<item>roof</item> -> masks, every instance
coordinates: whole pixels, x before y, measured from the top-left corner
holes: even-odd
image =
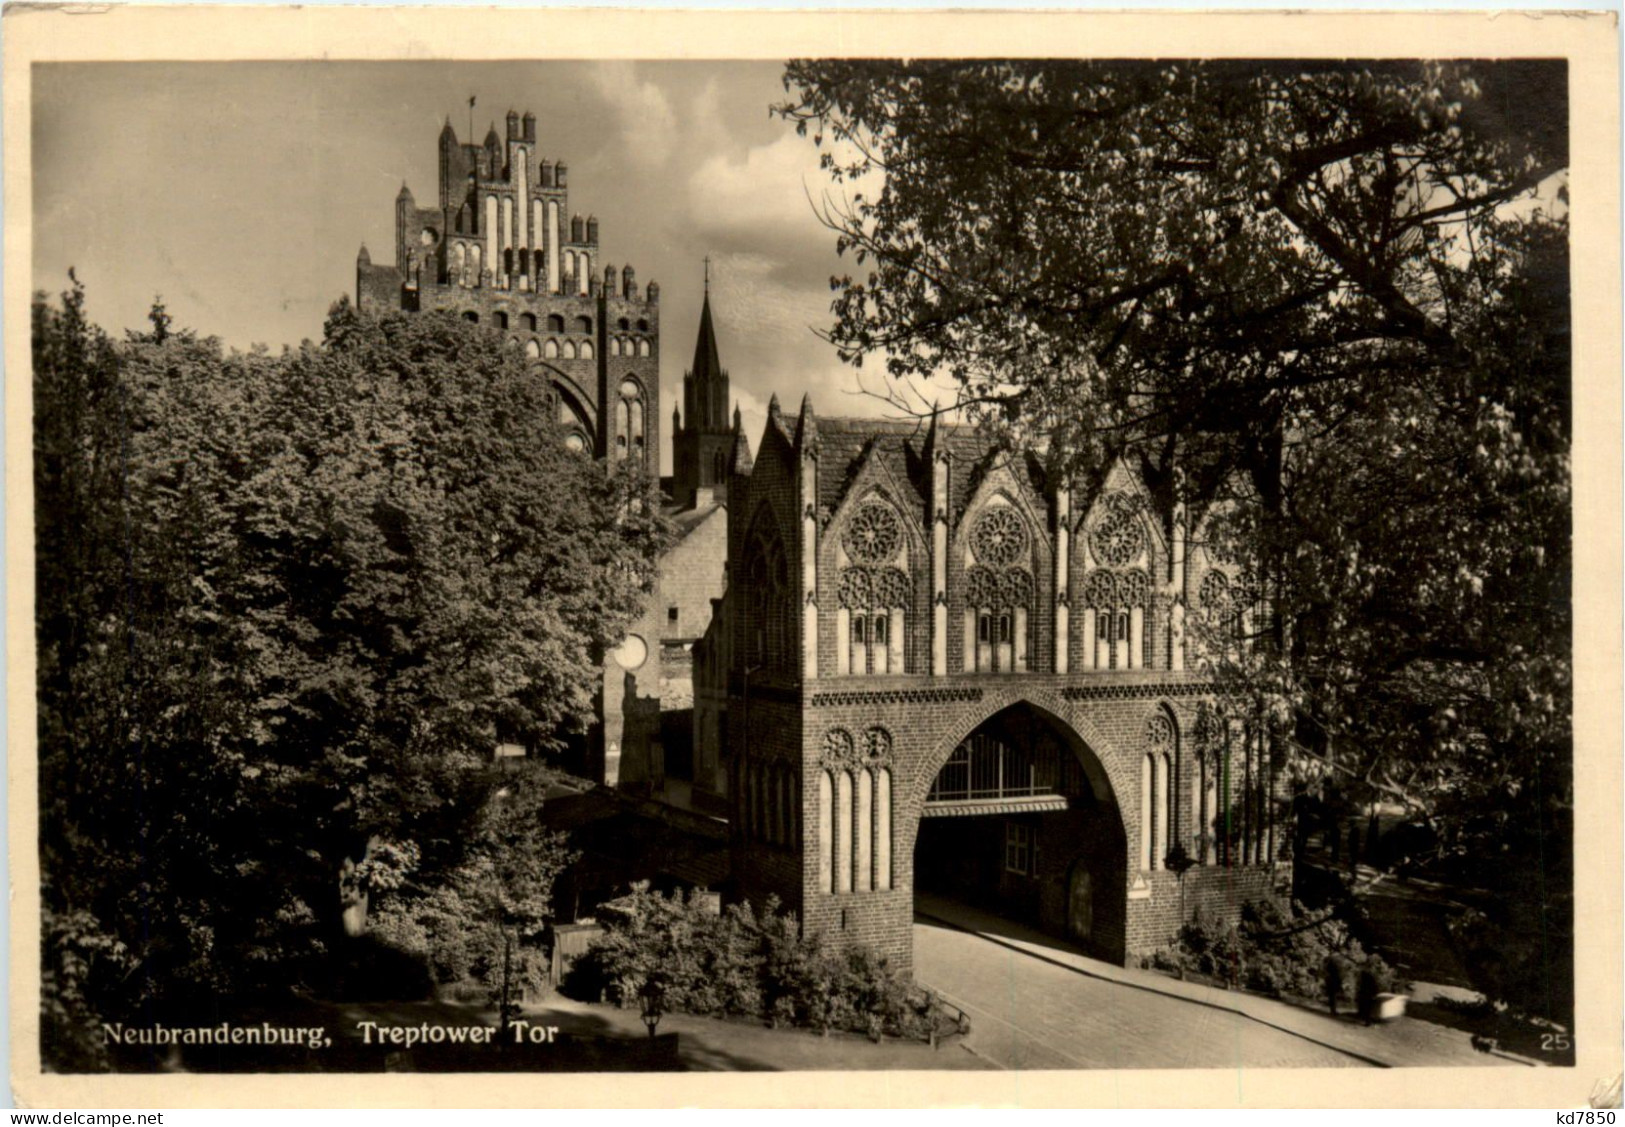
[[[715,511],[726,508],[721,502],[714,501],[706,505],[667,512],[667,517],[675,526],[677,541],[680,542],[703,524]]]
[[[693,360],[690,371],[698,387],[703,380],[719,379],[723,374],[715,336],[707,291],[704,298]]]
[[[819,505],[832,510],[839,504],[863,462],[865,452],[873,448],[870,457],[880,460],[895,480],[911,489],[923,508],[929,493],[929,469],[926,459],[928,437],[940,449],[945,448],[955,468],[950,475],[950,510],[960,513],[997,450],[991,440],[973,425],[916,419],[907,420],[820,416],[816,421],[820,452]],[[1034,458],[1022,457],[1028,480],[1042,496],[1043,473]]]

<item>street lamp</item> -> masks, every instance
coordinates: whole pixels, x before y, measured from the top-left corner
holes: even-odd
[[[644,984],[639,993],[642,1020],[647,1027],[651,1038],[656,1037],[656,1030],[664,1011],[663,1002],[664,991],[662,985],[651,978]]]

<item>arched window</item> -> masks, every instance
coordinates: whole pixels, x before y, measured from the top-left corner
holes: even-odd
[[[590,341],[582,341],[579,345],[579,357],[582,359],[593,359],[595,355],[594,344]]]
[[[547,331],[554,333],[563,333],[565,330],[565,325],[563,317],[557,314],[550,314],[547,318]]]
[[[819,887],[825,892],[841,894],[891,890],[892,884],[892,805],[891,780],[892,742],[890,732],[875,726],[865,733],[860,747],[847,730],[835,727],[826,732],[818,777],[817,824],[813,843],[817,858]],[[787,825],[791,842],[799,842],[801,829],[792,817]],[[789,794],[800,797],[793,787]]]
[[[536,360],[540,358],[541,352],[540,347],[534,338],[525,342],[524,349],[526,357],[531,360]]]
[[[649,332],[649,322],[644,319],[640,319],[637,323],[637,327],[640,332]]]
[[[1173,717],[1165,710],[1159,709],[1148,718],[1145,730],[1146,752],[1142,761],[1140,857],[1140,867],[1149,870],[1159,870],[1164,868],[1171,841],[1176,839],[1176,832],[1170,821],[1173,813],[1171,768],[1176,758],[1176,738]]]
[[[783,541],[765,510],[758,518],[747,543],[746,559],[748,651],[753,664],[779,668],[790,668],[793,663],[789,576]]]
[[[463,312],[463,319],[471,323],[478,324],[480,320],[478,312],[471,310]]]
[[[577,358],[577,349],[576,344],[572,341],[566,340],[562,346],[562,358],[566,360],[573,360]]]
[[[461,243],[455,243],[452,248],[451,263],[448,280],[453,284],[463,285],[465,276],[466,247]]]
[[[590,291],[591,267],[590,254],[583,252],[577,255],[577,291],[579,295],[584,296],[588,295]]]
[[[575,321],[575,332],[590,334],[593,330],[593,323],[591,318],[587,316],[578,316]]]
[[[1031,539],[1025,519],[1012,504],[991,504],[970,525],[969,546],[977,562],[965,571],[964,604],[964,668],[968,671],[1008,673],[1026,672],[1030,668],[1034,638],[1028,622],[1036,604],[1036,586],[1031,569]]]
[[[622,332],[630,330],[630,323],[628,319],[624,317],[618,319],[617,326]]]
[[[545,246],[548,254],[547,267],[549,290],[556,293],[560,291],[560,270],[558,240],[559,226],[559,203],[555,200],[548,200],[546,207],[545,236]]]
[[[464,284],[471,288],[477,287],[480,283],[483,270],[483,253],[482,248],[478,243],[470,246],[469,273]]]
[[[548,339],[543,346],[543,357],[549,359],[557,359],[559,356],[559,346],[557,341],[552,339]]]
[[[537,327],[537,318],[535,314],[527,312],[521,315],[521,326],[525,331],[532,332],[536,331]]]
[[[633,378],[627,377],[620,384],[616,409],[617,457],[625,457],[629,453],[641,458],[644,445],[645,409],[641,384]]]
[[[621,340],[617,337],[611,337],[609,340],[609,356],[618,358],[621,354]]]
[[[638,340],[637,345],[638,357],[649,357],[651,354],[651,349],[650,342],[645,338]]]
[[[1146,629],[1146,617],[1150,609],[1150,579],[1142,568],[1135,567],[1119,571],[1107,568],[1095,568],[1085,578],[1083,605],[1083,667],[1099,670],[1144,668],[1152,631]]]
[[[909,563],[902,521],[890,504],[869,499],[858,506],[847,519],[839,541],[850,564],[840,570],[837,589],[836,632],[842,643],[837,647],[836,675],[900,674],[906,671],[908,616],[911,604],[911,583],[906,569]]]
[[[501,330],[505,330],[509,328],[509,317],[508,313],[500,311],[494,314],[496,326]]]

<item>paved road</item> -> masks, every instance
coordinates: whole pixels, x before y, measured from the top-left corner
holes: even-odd
[[[1352,1067],[1363,1063],[1331,1049],[1233,1013],[1086,976],[960,930],[921,919],[914,926],[915,977],[969,1012],[973,1028],[964,1045],[995,1064],[1011,1069]]]

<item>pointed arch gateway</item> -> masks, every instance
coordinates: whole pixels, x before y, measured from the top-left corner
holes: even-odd
[[[1055,710],[1029,698],[997,701],[942,742],[917,773],[896,817],[899,853],[913,858],[912,881],[916,894],[949,898],[1064,937],[1107,959],[1121,961],[1125,951],[1128,844],[1117,790],[1089,739]]]

